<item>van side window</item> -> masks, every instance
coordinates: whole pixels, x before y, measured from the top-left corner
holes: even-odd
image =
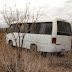
[[[41,24],[39,32],[41,34],[45,34],[46,26],[46,24],[44,23],[42,24],[41,22],[40,26]]]
[[[41,23],[37,23],[37,25],[36,23],[30,32],[31,33],[35,34],[39,34],[40,24]]]
[[[52,31],[52,22],[44,22],[40,23],[37,23],[33,29],[32,28],[31,33],[40,34],[47,34],[51,35]]]

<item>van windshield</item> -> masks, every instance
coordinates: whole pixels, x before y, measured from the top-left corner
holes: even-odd
[[[71,27],[69,23],[61,21],[57,21],[57,35],[70,35],[71,31]]]
[[[47,34],[51,35],[52,31],[52,22],[43,22],[41,23],[37,23],[31,31],[31,33],[40,34]]]

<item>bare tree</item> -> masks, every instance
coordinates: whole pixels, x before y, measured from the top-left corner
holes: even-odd
[[[39,15],[40,9],[35,15],[34,9],[32,15],[31,14],[32,20],[31,18],[32,22],[32,23],[29,29],[27,31],[27,24],[30,18],[30,15],[31,13],[29,9],[29,5],[30,4],[26,5],[26,8],[22,13],[16,6],[15,4],[15,9],[16,7],[15,11],[11,8],[7,8],[6,5],[1,13],[4,19],[4,20],[10,28],[10,30],[9,30],[12,34],[16,43],[16,47],[14,52],[14,48],[13,50],[10,46],[4,45],[5,46],[5,50],[3,47],[2,50],[3,52],[4,50],[3,55],[1,61],[3,64],[3,65],[7,71],[8,70],[10,72],[22,72],[21,69],[22,71],[21,66],[21,62],[20,64],[21,60],[20,62],[21,58],[21,54],[24,40],[24,38],[26,34],[27,33],[32,30],[35,25],[37,20],[38,20],[40,16]],[[14,34],[12,29],[11,24],[14,23],[15,22],[18,33],[19,42],[19,46],[17,46],[17,41],[15,40],[17,40]],[[24,33],[22,35],[22,39],[21,42],[22,40],[21,44],[22,43],[20,47],[20,35],[19,30],[20,28],[19,23],[23,23],[24,24],[23,27],[24,25],[23,30]],[[14,62],[13,60],[14,58]],[[5,55],[6,54],[8,55]]]

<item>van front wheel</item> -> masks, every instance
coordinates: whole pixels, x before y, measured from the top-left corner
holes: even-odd
[[[10,39],[9,44],[12,48],[13,47],[13,43]]]

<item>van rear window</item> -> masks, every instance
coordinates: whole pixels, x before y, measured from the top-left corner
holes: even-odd
[[[37,23],[33,29],[32,28],[31,33],[40,34],[47,34],[51,35],[52,33],[52,22],[44,22],[40,23]]]
[[[57,21],[57,34],[60,35],[69,35],[71,32],[71,27],[69,23],[61,21]]]

